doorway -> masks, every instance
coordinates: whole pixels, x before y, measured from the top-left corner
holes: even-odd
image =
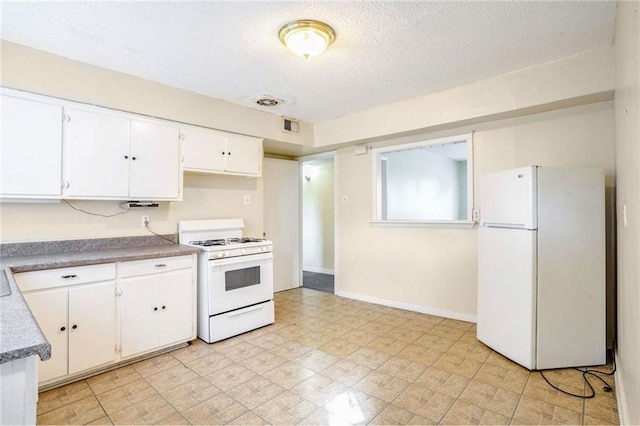
[[[301,177],[302,193],[301,201],[302,255],[302,279],[303,287],[335,294],[334,249],[334,154],[329,154],[301,160]]]

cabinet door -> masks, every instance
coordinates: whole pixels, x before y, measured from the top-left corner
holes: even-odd
[[[156,276],[140,276],[142,277],[129,278],[122,281],[121,311],[121,335],[122,357],[126,357],[151,350],[158,346],[158,318],[160,311],[158,304],[158,288]]]
[[[184,169],[188,171],[203,172],[224,171],[225,164],[226,142],[225,134],[213,131],[201,130],[195,130],[190,128],[186,128],[182,130],[184,137]]]
[[[1,99],[0,180],[0,195],[7,196],[61,196],[62,136],[62,107],[36,101],[21,99],[3,95]]]
[[[158,277],[158,297],[161,313],[159,316],[159,344],[160,346],[183,340],[188,339],[192,336],[193,318],[193,298],[192,269],[187,269],[164,274]]]
[[[259,176],[261,172],[262,154],[262,140],[255,138],[236,135],[228,135],[227,140],[226,161],[225,170],[229,172],[247,174]]]
[[[39,361],[38,374],[38,379],[40,383],[45,382],[58,377],[66,375],[68,371],[68,289],[57,289],[52,290],[23,293],[24,297],[37,322],[51,346],[51,358],[46,361]]]
[[[178,199],[180,194],[180,185],[181,161],[179,131],[177,127],[155,123],[136,121],[131,121],[131,142],[130,195],[130,199],[154,200],[159,199]]]
[[[115,304],[115,281],[109,281],[69,289],[69,375],[100,365],[115,361],[116,327]]]
[[[98,112],[78,110],[69,110],[70,121],[67,126],[67,144],[66,149],[68,160],[68,195],[74,197],[102,197],[127,198],[129,193],[129,134],[130,120],[125,118]]]

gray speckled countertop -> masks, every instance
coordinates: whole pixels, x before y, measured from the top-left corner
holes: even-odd
[[[0,246],[0,271],[4,271],[11,291],[10,295],[0,297],[0,364],[38,354],[43,361],[51,357],[51,348],[30,311],[13,277],[13,273],[78,266],[184,255],[200,252],[197,248],[175,244],[156,238],[132,237],[128,238],[63,241],[42,243],[5,244]]]

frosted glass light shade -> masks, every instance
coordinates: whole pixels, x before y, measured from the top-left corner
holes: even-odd
[[[298,20],[285,25],[279,32],[280,39],[284,45],[296,54],[307,58],[318,55],[324,51],[335,39],[335,34],[332,28],[322,22],[310,20]]]

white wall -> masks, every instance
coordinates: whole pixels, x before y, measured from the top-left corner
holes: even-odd
[[[303,269],[307,271],[333,273],[334,267],[334,163],[333,158],[315,160],[303,163],[303,176],[302,183],[303,203],[302,207]],[[305,175],[310,177],[310,181],[304,180]]]
[[[408,304],[417,309],[465,319],[474,320],[476,311],[477,230],[383,227],[370,224],[373,198],[373,176],[371,154],[356,156],[350,147],[337,151],[337,186],[337,278],[336,293],[372,300],[382,300],[400,304]],[[474,179],[488,172],[533,164],[547,166],[601,167],[605,170],[608,187],[614,184],[613,133],[613,106],[610,101],[595,104],[478,125],[473,128],[461,128],[438,134],[424,135],[423,139],[466,133],[474,129]],[[348,203],[341,202],[343,194],[348,197]]]
[[[640,47],[640,3],[636,1],[619,1],[617,8],[615,42],[616,91],[615,108],[617,191],[618,267],[617,366],[618,370],[616,380],[621,424],[640,424],[640,226]],[[627,213],[627,227],[623,222],[622,212],[625,205]]]

